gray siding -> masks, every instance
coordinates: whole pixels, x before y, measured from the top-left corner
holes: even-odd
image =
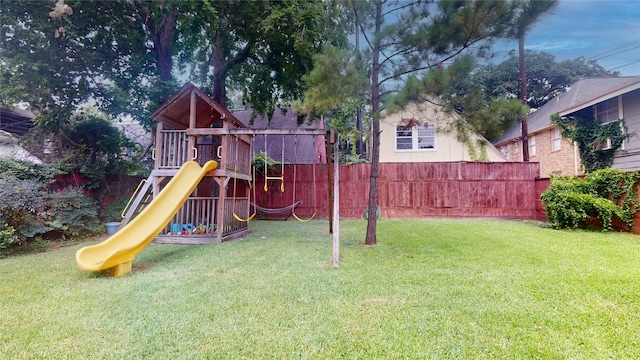
[[[622,95],[622,99],[624,122],[628,132],[633,135],[625,141],[625,150],[619,150],[616,154],[612,167],[627,170],[640,170],[640,90],[636,90]]]

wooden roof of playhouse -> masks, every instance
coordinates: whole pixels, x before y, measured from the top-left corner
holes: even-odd
[[[195,101],[195,128],[222,127],[222,121],[230,122],[235,128],[246,128],[246,126],[240,121],[227,109],[215,101],[208,95],[191,83],[187,83],[153,113],[151,114],[151,118],[155,121],[164,123],[178,130],[183,130],[189,128],[192,93]]]

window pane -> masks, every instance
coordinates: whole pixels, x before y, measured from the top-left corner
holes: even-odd
[[[432,126],[418,126],[418,149],[435,149],[435,128]]]
[[[411,150],[412,148],[412,140],[409,136],[409,138],[398,138],[396,143],[397,145],[396,149],[399,150]]]
[[[412,127],[398,125],[396,128],[396,150],[412,150]]]
[[[432,138],[419,138],[418,141],[419,145],[419,149],[433,149],[435,146],[434,138],[430,137]]]
[[[601,123],[605,123],[613,121],[618,120],[619,116],[618,109],[618,101],[617,97],[605,101],[596,105],[597,112],[596,117],[597,115],[597,120]]]
[[[529,138],[529,149],[530,147],[529,154],[532,155],[536,155],[536,140],[535,136],[533,136]]]
[[[554,129],[553,128],[552,137],[553,141],[552,142],[552,150],[560,150],[561,144],[561,134],[560,129],[556,129],[558,128]]]

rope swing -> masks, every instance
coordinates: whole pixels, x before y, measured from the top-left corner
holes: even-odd
[[[284,135],[282,136],[281,159],[281,176],[268,176],[267,145],[267,133],[264,136],[264,146],[265,152],[264,167],[264,191],[267,192],[268,190],[268,180],[280,180],[281,182],[280,188],[280,192],[284,193],[284,146],[285,144],[284,139]]]
[[[292,215],[299,221],[303,222],[307,222],[313,219],[317,214],[317,203],[316,180],[316,170],[315,155],[312,166],[313,180],[313,191],[314,213],[308,218],[304,219],[299,217],[295,212],[295,207],[292,208]],[[292,192],[293,196],[292,203],[296,203],[296,178],[298,158],[297,157],[297,136],[295,136],[294,147],[295,158],[293,174],[293,190]]]
[[[251,220],[256,217],[257,211],[255,202],[256,200],[256,194],[255,185],[256,173],[255,166],[252,166],[252,181],[248,184],[252,190],[253,194],[254,202],[249,201],[250,205],[252,204],[254,209],[253,213],[249,217],[245,219],[238,216],[235,211],[235,208],[237,200],[236,196],[237,186],[237,174],[234,174],[233,191],[233,199],[232,214],[235,219],[241,222],[247,222]],[[236,134],[235,141],[236,139],[235,148],[235,167],[236,173],[238,166],[238,154],[239,142],[239,138]],[[254,155],[253,142],[253,137],[250,145],[250,149],[251,159]]]

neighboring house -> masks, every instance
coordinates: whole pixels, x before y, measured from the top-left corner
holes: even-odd
[[[251,151],[255,154],[266,151],[268,156],[281,163],[283,155],[285,163],[294,164],[326,163],[326,147],[324,137],[312,135],[298,135],[292,136],[286,135],[256,135],[254,139],[254,147]],[[311,122],[304,118],[304,123],[299,125],[297,115],[294,110],[290,109],[283,113],[279,108],[274,113],[270,121],[266,118],[258,115],[252,120],[253,110],[231,110],[232,114],[240,121],[248,127],[254,129],[324,129],[324,124],[323,119],[317,119]]]
[[[478,157],[473,155],[474,151],[479,155],[481,151],[485,152],[486,160],[492,162],[505,162],[505,158],[495,147],[482,136],[475,134],[470,135],[472,143],[475,149],[471,149],[467,144],[458,140],[455,132],[442,131],[458,116],[439,109],[434,103],[426,102],[419,105],[408,106],[405,110],[384,116],[380,123],[380,163],[399,162],[436,162],[473,161]]]
[[[551,115],[557,113],[561,116],[575,116],[586,117],[593,114],[602,124],[619,119],[624,119],[624,124],[628,132],[633,135],[625,141],[623,148],[616,152],[612,167],[629,170],[640,170],[640,98],[640,76],[634,77],[615,77],[583,79],[573,84],[569,91],[550,100],[536,111],[528,115],[527,122],[528,128],[530,161],[540,163],[541,176],[546,177],[554,175],[575,175],[584,173],[577,147],[570,140],[562,138],[560,129],[551,123]],[[501,138],[493,143],[510,161],[522,161],[522,140],[521,123],[519,122],[506,131]]]
[[[24,135],[35,125],[33,121],[35,117],[31,111],[18,109],[8,109],[0,106],[0,130],[16,135]]]
[[[8,157],[17,160],[25,161],[30,162],[36,164],[42,164],[41,160],[35,156],[34,156],[21,146],[20,146],[18,141],[13,135],[8,132],[0,130],[0,158],[4,158]]]
[[[30,111],[17,109],[9,109],[0,107],[0,157],[10,157],[14,159],[40,164],[43,162],[38,158],[30,153],[20,145],[18,139],[13,135],[25,135],[34,125],[34,115]]]

